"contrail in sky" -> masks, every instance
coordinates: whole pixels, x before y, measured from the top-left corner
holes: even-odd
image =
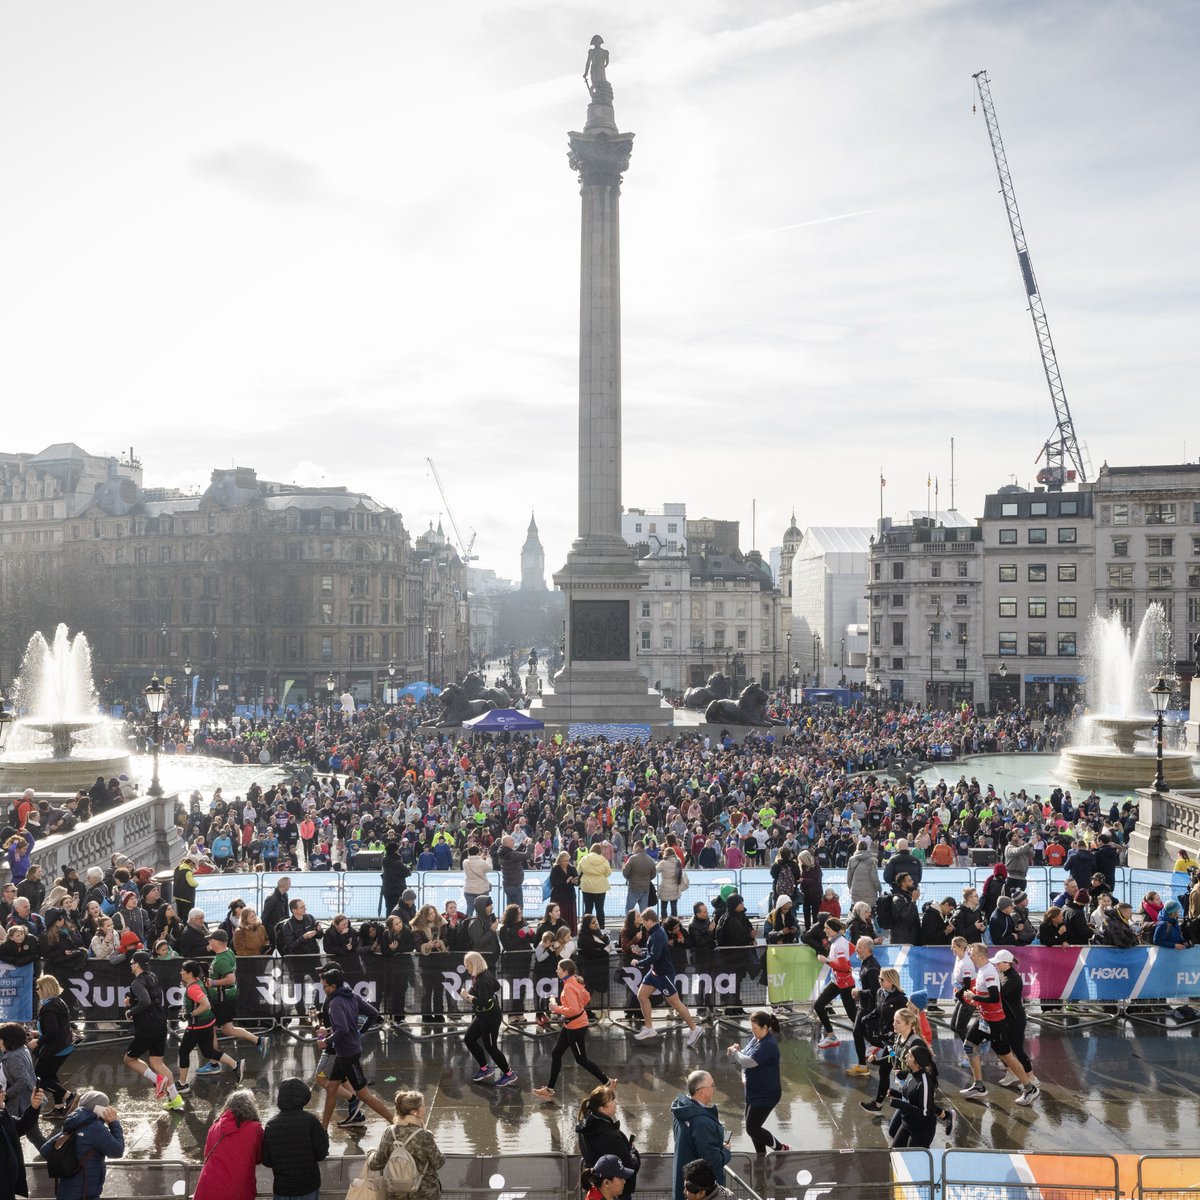
[[[876,210],[860,210],[853,212],[791,224],[770,229],[754,231],[733,236],[729,240],[738,240],[743,238],[765,236],[815,225],[848,219],[872,213]]]

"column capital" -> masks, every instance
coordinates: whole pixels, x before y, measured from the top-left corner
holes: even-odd
[[[577,173],[583,186],[608,186],[619,187],[624,173],[628,169],[634,133],[598,134],[572,132],[568,134],[570,147],[568,155],[569,167]]]

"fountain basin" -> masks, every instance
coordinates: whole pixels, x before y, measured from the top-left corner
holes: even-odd
[[[1122,751],[1115,745],[1073,746],[1063,750],[1054,772],[1056,777],[1079,788],[1114,789],[1131,789],[1152,787],[1156,773],[1156,755],[1152,749],[1139,749],[1131,753]],[[1196,779],[1192,756],[1187,752],[1163,750],[1163,773],[1165,782],[1172,790],[1193,785]]]
[[[130,754],[97,748],[75,750],[69,758],[51,757],[25,757],[0,759],[0,788],[13,791],[22,791],[27,788],[34,788],[36,792],[74,793],[81,788],[89,790],[98,775],[107,780],[129,772]]]

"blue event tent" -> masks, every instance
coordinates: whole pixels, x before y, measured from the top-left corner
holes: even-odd
[[[477,732],[518,732],[544,728],[544,723],[524,713],[514,709],[494,709],[484,714],[463,723],[465,727]]]

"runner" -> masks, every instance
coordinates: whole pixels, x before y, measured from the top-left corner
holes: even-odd
[[[854,950],[843,932],[844,926],[839,919],[830,917],[826,922],[826,930],[832,938],[827,956],[818,954],[818,960],[827,964],[832,976],[814,1002],[814,1013],[822,1026],[823,1036],[817,1043],[818,1050],[840,1046],[840,1041],[834,1033],[830,1013],[830,1005],[834,998],[840,996],[844,1009],[851,1023],[855,1022],[857,1014],[857,1005],[853,995],[854,981],[850,960]]]
[[[993,1050],[1021,1085],[1016,1104],[1030,1106],[1040,1093],[1038,1086],[1012,1051],[1002,1000],[1000,972],[988,959],[988,947],[980,942],[970,946],[969,953],[976,972],[970,989],[963,992],[963,1000],[976,1008],[978,1014],[968,1032],[968,1044],[976,1046],[976,1052],[970,1053],[968,1059],[973,1080],[969,1086],[960,1090],[960,1094],[971,1099],[978,1099],[988,1094],[982,1078],[982,1065],[978,1048],[984,1040],[990,1040]],[[1011,953],[1001,949],[997,954]]]
[[[702,1035],[703,1027],[697,1024],[691,1013],[679,997],[675,982],[675,966],[671,956],[667,934],[660,924],[657,912],[648,906],[642,913],[642,922],[647,932],[645,946],[638,964],[643,970],[643,979],[636,993],[644,1024],[635,1036],[635,1040],[648,1040],[658,1035],[652,1021],[650,998],[657,991],[686,1023],[689,1030],[686,1040],[688,1047],[693,1047]]]
[[[182,1110],[184,1105],[173,1076],[165,1062],[168,1022],[161,984],[155,974],[148,969],[153,959],[147,950],[139,950],[132,955],[130,961],[133,979],[127,999],[127,1018],[133,1023],[134,1035],[123,1057],[125,1065],[154,1084],[156,1099],[167,1099],[163,1107],[172,1111]]]
[[[236,1014],[238,990],[236,979],[237,956],[229,946],[229,936],[225,929],[219,928],[210,933],[209,948],[215,956],[209,967],[209,990],[212,1000],[214,1015],[221,1035],[255,1044],[261,1055],[269,1053],[270,1045],[267,1034],[257,1035],[234,1024],[233,1019]]]
[[[561,959],[555,971],[562,983],[559,1002],[550,1004],[551,1011],[562,1016],[563,1026],[553,1051],[548,1085],[533,1089],[533,1094],[543,1100],[549,1101],[554,1099],[554,1086],[557,1081],[566,1051],[570,1049],[577,1063],[608,1087],[616,1087],[616,1081],[608,1076],[587,1057],[585,1041],[589,1021],[587,1011],[591,997],[576,971],[576,964],[570,959]]]
[[[181,966],[181,978],[185,991],[184,1003],[187,1027],[179,1047],[179,1073],[178,1094],[187,1095],[192,1087],[187,1081],[191,1052],[194,1047],[208,1061],[197,1069],[197,1075],[219,1074],[223,1065],[229,1065],[240,1085],[244,1075],[244,1060],[236,1060],[218,1050],[215,1040],[216,1021],[205,985],[201,966],[195,959],[186,959]]]
[[[383,1101],[371,1092],[361,1062],[362,1046],[358,1021],[360,1013],[368,1017],[367,1027],[383,1021],[380,1012],[355,993],[345,982],[342,970],[328,966],[320,975],[321,983],[328,1000],[327,1007],[329,1024],[317,1034],[333,1045],[334,1062],[325,1085],[326,1100],[321,1122],[327,1130],[332,1119],[342,1081],[347,1082],[360,1099],[388,1121],[394,1114]],[[349,1118],[343,1124],[350,1124]]]
[[[472,950],[464,957],[464,966],[470,979],[470,986],[460,990],[460,998],[473,1006],[474,1016],[464,1035],[464,1044],[480,1066],[473,1078],[473,1082],[480,1083],[492,1081],[496,1069],[488,1063],[489,1055],[503,1072],[496,1082],[496,1086],[507,1086],[516,1082],[517,1077],[498,1045],[498,1036],[502,1020],[500,1001],[500,986],[482,954]]]

